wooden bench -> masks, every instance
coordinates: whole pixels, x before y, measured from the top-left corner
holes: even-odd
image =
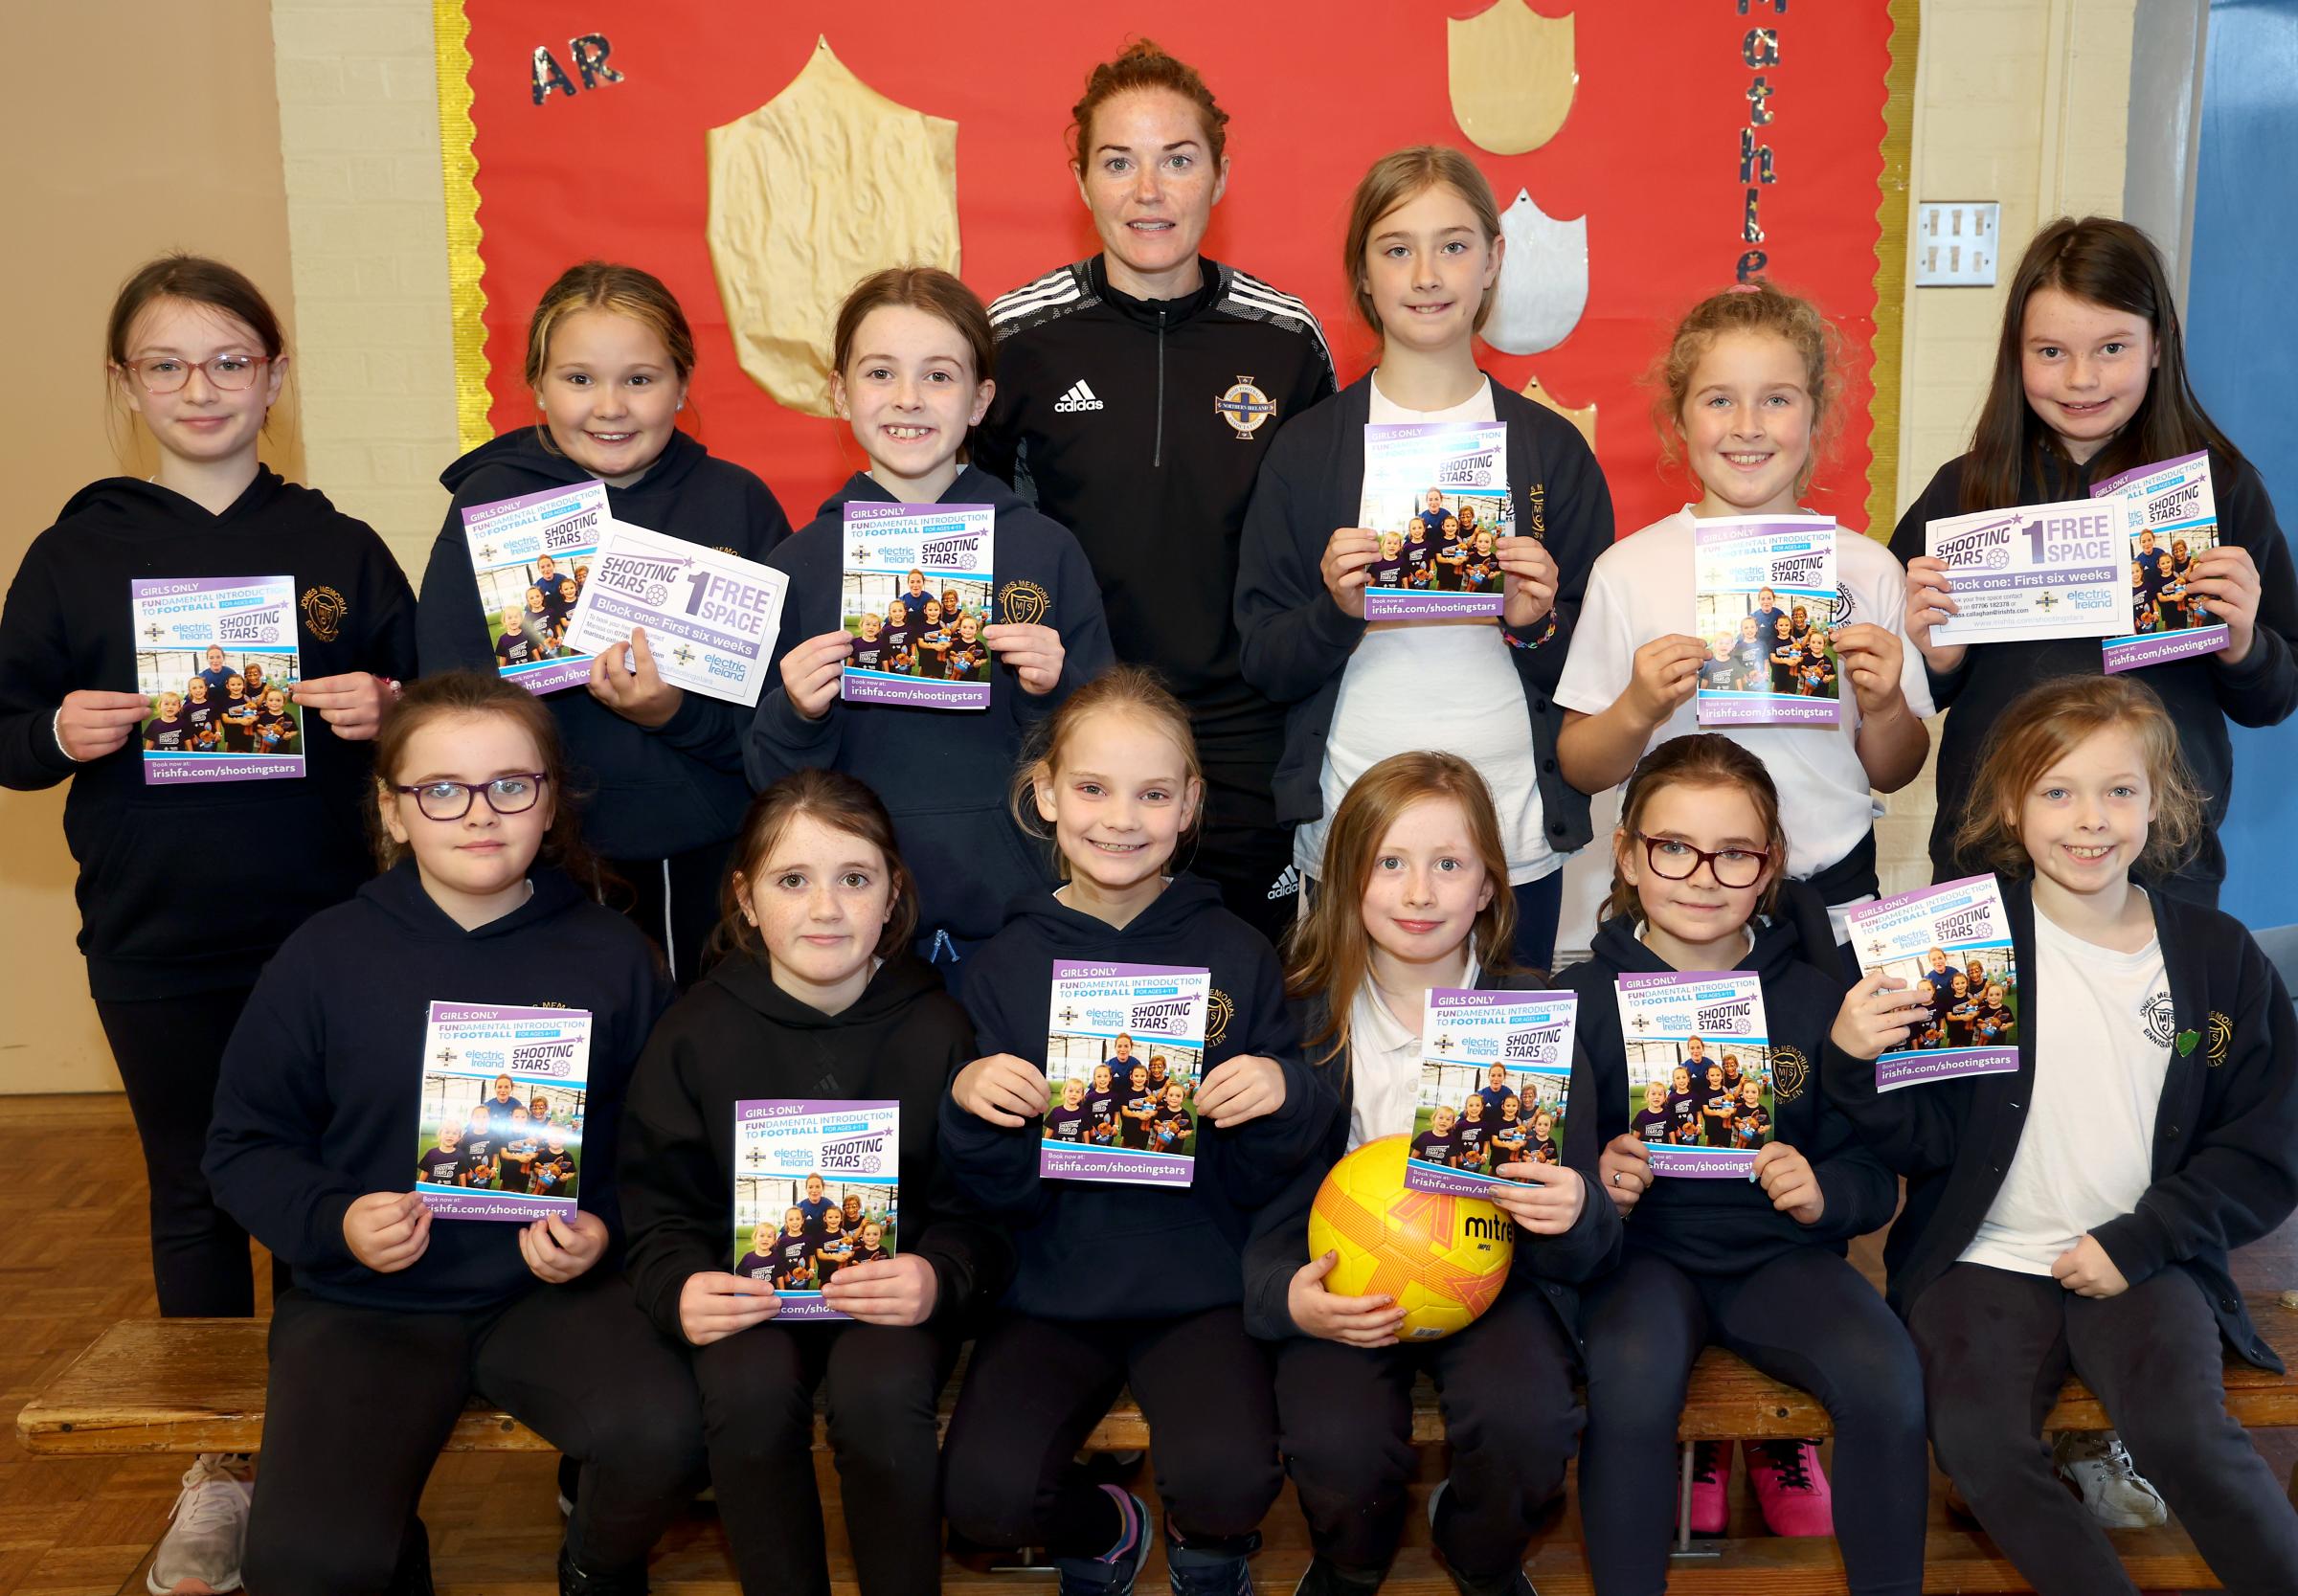
[[[126,1320],[111,1327],[25,1406],[16,1420],[19,1441],[34,1456],[252,1451],[259,1449],[265,1395],[265,1324],[252,1319]],[[1828,1414],[1809,1394],[1768,1379],[1727,1353],[1710,1348],[1695,1370],[1678,1435],[1688,1442],[1827,1436]],[[1677,1565],[1671,1588],[1693,1592],[1815,1592],[1842,1589],[1841,1564],[1832,1540],[1786,1540],[1758,1533],[1701,1542]],[[1932,1591],[2017,1591],[2029,1588],[1974,1528],[1947,1517],[1934,1490],[1926,1588]],[[2216,1584],[2175,1526],[2116,1536],[2128,1568],[2140,1586],[2215,1588]],[[480,1588],[504,1596],[548,1596],[548,1552],[514,1566],[515,1547],[462,1559],[439,1558],[441,1593]],[[714,1526],[672,1535],[654,1571],[657,1589],[692,1593],[734,1591]],[[2298,1427],[2298,1381],[2230,1361],[2225,1376],[2229,1411],[2248,1428]],[[549,1452],[549,1444],[506,1413],[473,1405],[445,1443],[448,1451]],[[1526,1567],[1546,1596],[1588,1589],[1572,1514],[1543,1539]],[[1308,1557],[1295,1510],[1285,1501],[1269,1517],[1270,1547],[1254,1564],[1262,1589],[1290,1591]],[[1387,1588],[1399,1596],[1444,1596],[1452,1587],[1430,1559],[1416,1516],[1413,1534]],[[2298,1366],[2298,1302],[2254,1293],[2249,1306],[2262,1334],[2286,1360]],[[1129,1397],[1121,1400],[1088,1437],[1088,1451],[1128,1451],[1149,1447],[1148,1426]],[[2099,1401],[2070,1381],[2046,1421],[2053,1429],[2107,1428]],[[1043,1576],[1001,1574],[951,1564],[946,1589],[960,1592],[1043,1587]],[[1424,1382],[1414,1403],[1414,1441],[1432,1449],[1445,1438],[1433,1392]],[[956,1382],[941,1405],[945,1424]]]

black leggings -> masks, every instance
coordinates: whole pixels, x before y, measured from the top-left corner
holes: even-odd
[[[864,1596],[900,1596],[939,1588],[941,1547],[936,1417],[939,1393],[956,1358],[958,1339],[931,1330],[849,1323],[783,1326],[770,1321],[692,1352],[691,1361],[700,1391],[711,1478],[744,1591],[750,1596],[826,1596],[829,1586],[812,1445],[816,1388],[823,1388],[856,1580]]]
[[[1451,1453],[1449,1482],[1434,1528],[1434,1540],[1451,1568],[1473,1583],[1494,1583],[1521,1565],[1543,1510],[1560,1492],[1585,1416],[1573,1388],[1576,1355],[1543,1293],[1527,1289],[1507,1292],[1473,1325],[1447,1339],[1369,1350],[1303,1336],[1277,1347],[1275,1386],[1281,1444],[1317,1554],[1347,1572],[1374,1577],[1387,1568],[1397,1550],[1408,1503],[1406,1489],[1419,1463],[1410,1437],[1412,1382],[1425,1369],[1437,1385]]]
[[[1297,913],[1297,880],[1285,881],[1292,862],[1294,826],[1276,823],[1272,762],[1207,760],[1204,764],[1205,792],[1202,820],[1197,838],[1177,865],[1216,884],[1229,911],[1278,945]]]
[[[1056,1557],[1099,1557],[1116,1542],[1122,1528],[1116,1506],[1074,1463],[1075,1452],[1121,1389],[1129,1385],[1153,1432],[1152,1458],[1169,1534],[1190,1544],[1242,1552],[1284,1483],[1276,1452],[1274,1406],[1267,1351],[1246,1334],[1238,1307],[1226,1306],[1173,1319],[1070,1322],[1008,1315],[992,1324],[976,1344],[947,1437],[945,1513],[955,1531],[984,1546],[1041,1546]]]
[[[2242,1427],[2225,1411],[2221,1334],[2200,1286],[2181,1269],[2169,1267],[2112,1298],[2089,1299],[2069,1293],[2050,1277],[1957,1263],[1914,1303],[1908,1323],[1922,1360],[1936,1453],[1991,1536],[2043,1596],[2134,1591],[2102,1527],[2059,1480],[2039,1429],[2070,1367],[2098,1395],[2137,1468],[2157,1486],[2210,1567],[2229,1591],[2298,1593],[2298,1515]]]
[[[443,1443],[473,1392],[506,1408],[581,1466],[579,1491],[567,1532],[567,1551],[585,1573],[615,1572],[640,1563],[704,1472],[702,1416],[681,1354],[643,1317],[621,1276],[534,1288],[502,1310],[429,1313],[349,1307],[294,1289],[278,1303],[270,1331],[268,1403],[244,1563],[247,1587],[265,1596],[367,1596],[388,1590],[422,1491]]]
[[[1666,1588],[1671,1527],[1678,1493],[1676,1436],[1693,1362],[1709,1342],[1723,1345],[1763,1372],[1812,1393],[1827,1407],[1836,1428],[1834,1517],[1850,1590],[1864,1596],[1918,1596],[1922,1586],[1927,1484],[1920,1366],[1908,1335],[1879,1293],[1842,1258],[1817,1246],[1795,1248],[1742,1275],[1696,1275],[1633,1248],[1618,1270],[1586,1290],[1583,1323],[1589,1410],[1578,1474],[1587,1556],[1599,1596],[1656,1596]]]
[[[608,904],[621,908],[662,952],[679,991],[687,990],[699,978],[704,945],[721,918],[722,892],[732,843],[730,839],[670,857],[611,861],[610,866],[623,881],[627,893],[607,893]]]
[[[249,1234],[216,1205],[201,1167],[224,1048],[251,992],[245,987],[163,1000],[97,1002],[96,1007],[125,1090],[145,1158],[148,1193],[151,1265],[161,1315],[247,1317],[255,1311]],[[285,1287],[285,1270],[275,1264],[275,1291]]]

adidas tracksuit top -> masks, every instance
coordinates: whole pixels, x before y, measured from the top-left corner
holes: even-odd
[[[1306,304],[1234,268],[1206,259],[1199,290],[1173,301],[1140,301],[1111,287],[1101,257],[1062,267],[1002,297],[989,308],[998,341],[997,393],[974,442],[973,461],[1075,533],[1098,579],[1117,658],[1155,664],[1189,708],[1207,756],[1273,759],[1282,738],[1282,712],[1243,683],[1233,618],[1214,598],[1234,592],[1239,532],[1266,448],[1286,420],[1335,392],[1334,365],[1318,323]]]

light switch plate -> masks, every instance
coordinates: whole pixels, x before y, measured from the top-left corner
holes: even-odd
[[[1999,204],[1995,202],[1920,202],[1916,207],[1914,246],[1916,286],[1991,286],[1995,283],[1999,252]]]

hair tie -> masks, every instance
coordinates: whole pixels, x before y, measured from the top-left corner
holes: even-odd
[[[1755,282],[1735,282],[1724,291],[1727,293],[1759,293],[1763,291],[1764,284]]]

